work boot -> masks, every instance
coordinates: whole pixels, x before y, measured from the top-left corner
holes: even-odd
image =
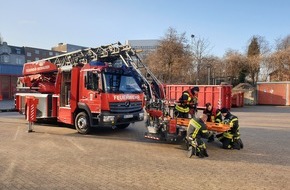
[[[214,141],[214,135],[210,135],[212,136],[209,136],[208,141],[209,143]]]
[[[242,141],[240,137],[238,141],[240,145],[240,147],[242,150],[244,146]]]
[[[205,157],[204,152],[203,150],[205,149],[200,149],[200,151],[198,153],[198,157],[200,158],[204,158]]]
[[[202,150],[204,151],[204,155],[205,157],[209,157],[209,156],[206,149]]]
[[[222,148],[225,149],[233,149],[232,145],[223,143]]]
[[[240,149],[242,148],[243,144],[241,140],[239,139],[241,138],[234,138],[234,140],[232,144],[233,149],[241,150]]]
[[[232,144],[231,147],[234,149],[240,150],[240,145],[236,139]]]

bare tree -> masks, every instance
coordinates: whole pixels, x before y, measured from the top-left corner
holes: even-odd
[[[250,41],[250,43],[248,47],[247,56],[247,71],[251,82],[254,86],[256,84],[259,78],[259,76],[261,68],[263,61],[265,61],[265,58],[264,58],[270,51],[268,44],[264,37],[258,36],[253,36]]]
[[[226,77],[226,64],[225,64],[226,62],[222,59],[214,56],[210,56],[208,59],[210,60],[210,68],[211,76],[213,79],[213,84],[220,84],[217,82],[221,79],[222,79]]]
[[[290,80],[290,46],[286,49],[278,50],[271,55],[269,59],[270,59],[270,63],[272,63],[273,69],[275,72],[275,76],[271,79],[277,81]]]
[[[276,40],[276,49],[279,50],[285,50],[290,47],[290,35],[288,35],[284,38],[281,38]]]
[[[267,41],[265,37],[260,36],[256,35],[255,37],[257,38],[260,49],[260,59],[259,66],[260,68],[258,73],[257,74],[256,82],[259,81],[267,81],[267,79],[269,75],[272,71],[272,67],[269,61],[269,58],[271,54],[271,48],[268,41]]]
[[[290,35],[285,36],[287,37],[281,38],[276,40],[276,48],[275,52],[274,52],[268,56],[266,61],[267,65],[267,69],[269,70],[269,74],[272,73],[271,80],[272,81],[277,81],[290,80]]]
[[[229,78],[233,85],[237,85],[236,84],[241,82],[245,82],[246,71],[245,71],[247,67],[247,61],[246,57],[236,50],[228,50],[225,54],[223,60],[224,64],[224,71],[226,74],[224,75],[228,78]]]
[[[192,62],[193,67],[196,72],[196,84],[202,83],[204,81],[200,81],[200,75],[202,71],[203,70],[207,68],[207,63],[205,63],[205,60],[211,50],[209,41],[206,39],[199,37],[194,36],[196,35],[191,35],[192,45],[193,63]]]
[[[199,81],[198,79],[199,84],[209,84],[207,85],[213,84],[215,83],[214,78],[214,77],[219,75],[218,72],[222,73],[220,64],[221,65],[222,64],[221,60],[217,57],[210,55],[209,56],[203,57],[202,61],[202,65],[200,65],[200,69],[198,73],[199,77]]]
[[[155,51],[148,55],[145,61],[148,65],[152,71],[159,79],[165,83],[180,83],[184,82],[189,83],[189,77],[191,73],[188,72],[192,62],[192,57],[189,46],[185,37],[185,33],[178,35],[176,30],[172,28],[169,28],[163,39],[161,39],[157,48]]]

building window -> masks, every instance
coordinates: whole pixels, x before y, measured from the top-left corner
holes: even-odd
[[[39,50],[35,50],[35,54],[39,54]]]
[[[24,63],[24,60],[21,58],[16,58],[16,64],[21,65],[25,64]]]
[[[27,56],[30,57],[31,57],[31,52],[27,52]]]
[[[2,48],[2,52],[5,53],[10,54],[10,50],[9,52],[10,48],[5,46]]]
[[[49,52],[49,56],[53,56],[53,52]]]
[[[56,52],[55,55],[58,56],[60,54]]]
[[[39,57],[37,57],[36,56],[35,61],[38,61],[39,59]]]
[[[19,65],[21,64],[21,60],[18,58],[16,58],[16,64]]]
[[[20,49],[16,49],[16,54],[20,55],[21,54],[21,50]]]
[[[4,55],[4,61],[5,63],[9,63],[9,56],[8,55]]]

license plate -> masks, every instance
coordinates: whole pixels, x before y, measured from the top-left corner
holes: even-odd
[[[133,115],[124,115],[124,118],[133,118]]]

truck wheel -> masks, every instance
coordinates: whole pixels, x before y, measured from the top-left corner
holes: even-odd
[[[78,113],[75,119],[75,126],[77,131],[81,134],[88,134],[90,130],[90,127],[88,117],[86,113],[85,112],[82,112]]]
[[[115,126],[119,129],[123,129],[127,128],[130,124],[131,123],[127,124],[120,124]]]

